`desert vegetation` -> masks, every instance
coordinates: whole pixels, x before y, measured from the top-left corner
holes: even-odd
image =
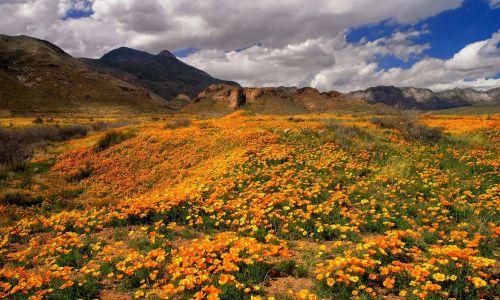
[[[2,165],[0,172],[0,298],[17,299],[381,299],[494,299],[499,295],[498,257],[500,248],[499,116],[387,114],[325,114],[290,116],[262,116],[241,111],[218,118],[193,118],[146,117],[122,124],[98,118],[84,125],[53,127],[50,122],[34,124],[31,120],[18,127],[16,120],[0,119],[0,146]],[[16,164],[5,153],[15,154]],[[52,147],[39,147],[49,140]]]

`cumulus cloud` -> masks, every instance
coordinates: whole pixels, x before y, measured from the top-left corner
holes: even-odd
[[[279,85],[312,86],[322,90],[336,89],[344,92],[379,85],[389,85],[427,87],[438,90],[454,86],[463,87],[476,87],[480,89],[487,89],[498,85],[498,79],[485,79],[500,73],[500,51],[497,47],[500,40],[500,32],[495,33],[490,39],[469,44],[448,60],[424,57],[407,69],[401,68],[382,69],[374,58],[390,55],[402,60],[421,55],[430,45],[413,43],[411,39],[426,32],[408,31],[398,33],[372,41],[363,40],[358,44],[348,43],[344,32],[333,39],[323,39],[309,40],[303,43],[289,45],[285,48],[279,50],[265,47],[253,47],[241,52],[226,52],[215,50],[202,50],[183,59],[187,62],[224,78],[233,78],[247,86],[275,86]],[[290,62],[305,62],[296,65]]]
[[[127,46],[155,53],[165,49],[175,50],[192,47],[203,49],[183,59],[219,78],[235,80],[244,85],[278,85],[315,86],[323,90],[334,89],[345,91],[380,84],[413,85],[439,88],[448,84],[476,84],[486,86],[493,81],[488,78],[498,73],[498,61],[497,34],[488,40],[468,45],[449,60],[425,58],[424,53],[431,45],[413,43],[414,38],[427,32],[412,30],[398,33],[372,41],[362,40],[355,44],[347,42],[345,36],[350,28],[388,20],[409,25],[444,11],[459,7],[464,0],[378,0],[375,6],[372,0],[318,0],[306,7],[303,0],[276,0],[242,1],[208,0],[202,1],[172,0],[1,0],[0,5],[0,30],[8,35],[25,34],[48,40],[60,46],[74,56],[98,57],[119,46]],[[383,56],[392,56],[404,61],[420,60],[408,69],[394,68],[384,71],[376,61]],[[74,18],[66,16],[80,11],[84,17]],[[245,47],[258,42],[262,43],[239,51],[226,51]],[[492,7],[498,6],[498,0],[489,0]]]
[[[420,54],[430,46],[426,44],[413,44],[410,39],[422,33],[414,31],[396,33],[392,35],[369,42],[364,40],[358,44],[347,43],[344,32],[331,39],[322,38],[310,39],[300,43],[291,44],[279,49],[263,46],[254,46],[239,52],[234,51],[226,52],[219,50],[202,50],[186,57],[184,61],[223,78],[231,78],[244,85],[253,86],[265,86],[288,85],[302,86],[311,85],[324,90],[333,88],[332,83],[337,87],[344,85],[353,84],[358,80],[365,78],[367,74],[373,74],[378,68],[377,63],[370,61],[375,57],[391,55],[406,61],[412,56]]]
[[[365,88],[378,85],[387,85],[427,87],[436,90],[440,90],[451,86],[474,87],[485,89],[498,86],[498,80],[485,78],[496,76],[500,71],[500,50],[498,46],[500,39],[500,31],[492,35],[490,39],[470,44],[466,46],[451,58],[447,60],[432,58],[423,58],[407,69],[401,68],[392,68],[387,70],[379,69],[377,63],[369,60],[374,55],[371,51],[377,47],[370,47],[367,43],[357,46],[348,44],[334,51],[335,60],[341,62],[333,67],[319,72],[311,83],[321,89],[337,88],[342,91],[346,91]],[[349,58],[357,58],[346,65],[345,61]],[[418,47],[414,52],[421,51]],[[405,49],[411,49],[411,45]]]
[[[303,0],[276,0],[242,1],[208,0],[203,1],[173,0],[2,0],[0,4],[0,27],[3,33],[33,35],[54,42],[69,39],[74,41],[81,40],[87,47],[71,47],[68,51],[75,55],[96,56],[102,55],[105,48],[102,44],[101,36],[107,36],[107,46],[112,47],[126,45],[149,51],[156,52],[167,48],[172,50],[190,47],[205,49],[237,49],[259,41],[273,48],[279,49],[311,39],[331,39],[350,27],[376,23],[389,19],[402,23],[411,23],[447,10],[459,7],[463,0],[378,0],[375,6],[371,0],[316,0],[313,5],[304,5]],[[62,18],[70,10],[89,10],[90,6],[93,13],[88,17],[75,20]]]

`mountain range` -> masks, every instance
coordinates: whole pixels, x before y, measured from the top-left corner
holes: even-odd
[[[500,104],[500,88],[495,88],[488,91],[478,91],[471,88],[462,89],[456,88],[440,92],[434,92],[430,89],[410,87],[378,86],[362,90],[351,92],[345,96],[356,99],[363,99],[370,103],[380,103],[404,109],[420,109],[424,110],[443,109],[457,107],[477,105],[495,105]]]
[[[380,86],[343,94],[336,91],[322,92],[310,87],[301,88],[287,87],[243,88],[236,82],[218,79],[201,70],[182,62],[167,50],[155,54],[124,47],[113,50],[98,59],[74,58],[58,47],[46,41],[25,36],[14,36],[0,35],[0,110],[9,111],[13,113],[84,112],[100,113],[119,112],[184,111],[194,113],[208,111],[229,111],[242,107],[247,107],[254,111],[264,113],[291,113],[324,112],[338,110],[369,110],[377,106],[392,106],[405,109],[416,109],[427,110],[476,105],[500,105],[500,88],[484,91],[479,91],[472,89],[455,89],[439,92],[428,89],[409,87]]]

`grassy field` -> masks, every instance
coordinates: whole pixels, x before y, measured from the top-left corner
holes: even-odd
[[[499,299],[500,209],[500,115],[427,114],[407,119],[397,116],[315,114],[288,116],[263,116],[240,111],[222,117],[144,115],[124,118],[59,118],[38,120],[36,126],[49,127],[79,124],[89,129],[83,136],[37,144],[33,158],[19,171],[0,170],[0,299],[134,299],[455,299]],[[0,118],[0,126],[13,131],[35,126],[33,118]]]

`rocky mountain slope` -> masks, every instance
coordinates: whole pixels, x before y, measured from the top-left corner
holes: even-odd
[[[158,96],[143,88],[137,87],[107,74],[93,70],[81,61],[74,58],[56,46],[45,41],[25,36],[19,36],[13,37],[0,34],[0,109],[16,113],[51,112],[89,112],[93,113],[128,112],[141,112],[162,109],[167,109],[164,101]]]
[[[343,110],[369,110],[375,107],[363,100],[346,98],[344,95],[336,91],[322,92],[310,87],[301,88],[291,87],[266,87],[262,88],[250,87],[245,88],[221,84],[216,84],[209,87],[194,98],[192,104],[185,107],[183,111],[190,112],[198,112],[205,113],[229,111],[240,108],[246,108],[254,112],[270,114],[296,114],[312,112],[323,112]]]
[[[225,84],[239,86],[234,82],[221,80],[213,77],[203,71],[193,67],[179,60],[169,51],[165,50],[156,55],[141,51],[125,47],[121,47],[106,54],[99,59],[81,59],[97,70],[104,71],[110,73],[114,76],[130,83],[134,85],[141,86],[150,90],[167,100],[171,100],[181,95],[186,95],[189,97],[194,97],[209,86],[213,84]]]
[[[450,90],[439,92],[434,92],[429,89],[409,87],[379,86],[369,88],[365,90],[351,92],[345,95],[351,98],[363,99],[371,103],[380,103],[401,108],[410,109],[422,109],[426,110],[441,109],[474,105],[491,105],[500,104],[500,88],[493,89],[488,91],[478,91],[470,88],[464,89],[457,88]]]

